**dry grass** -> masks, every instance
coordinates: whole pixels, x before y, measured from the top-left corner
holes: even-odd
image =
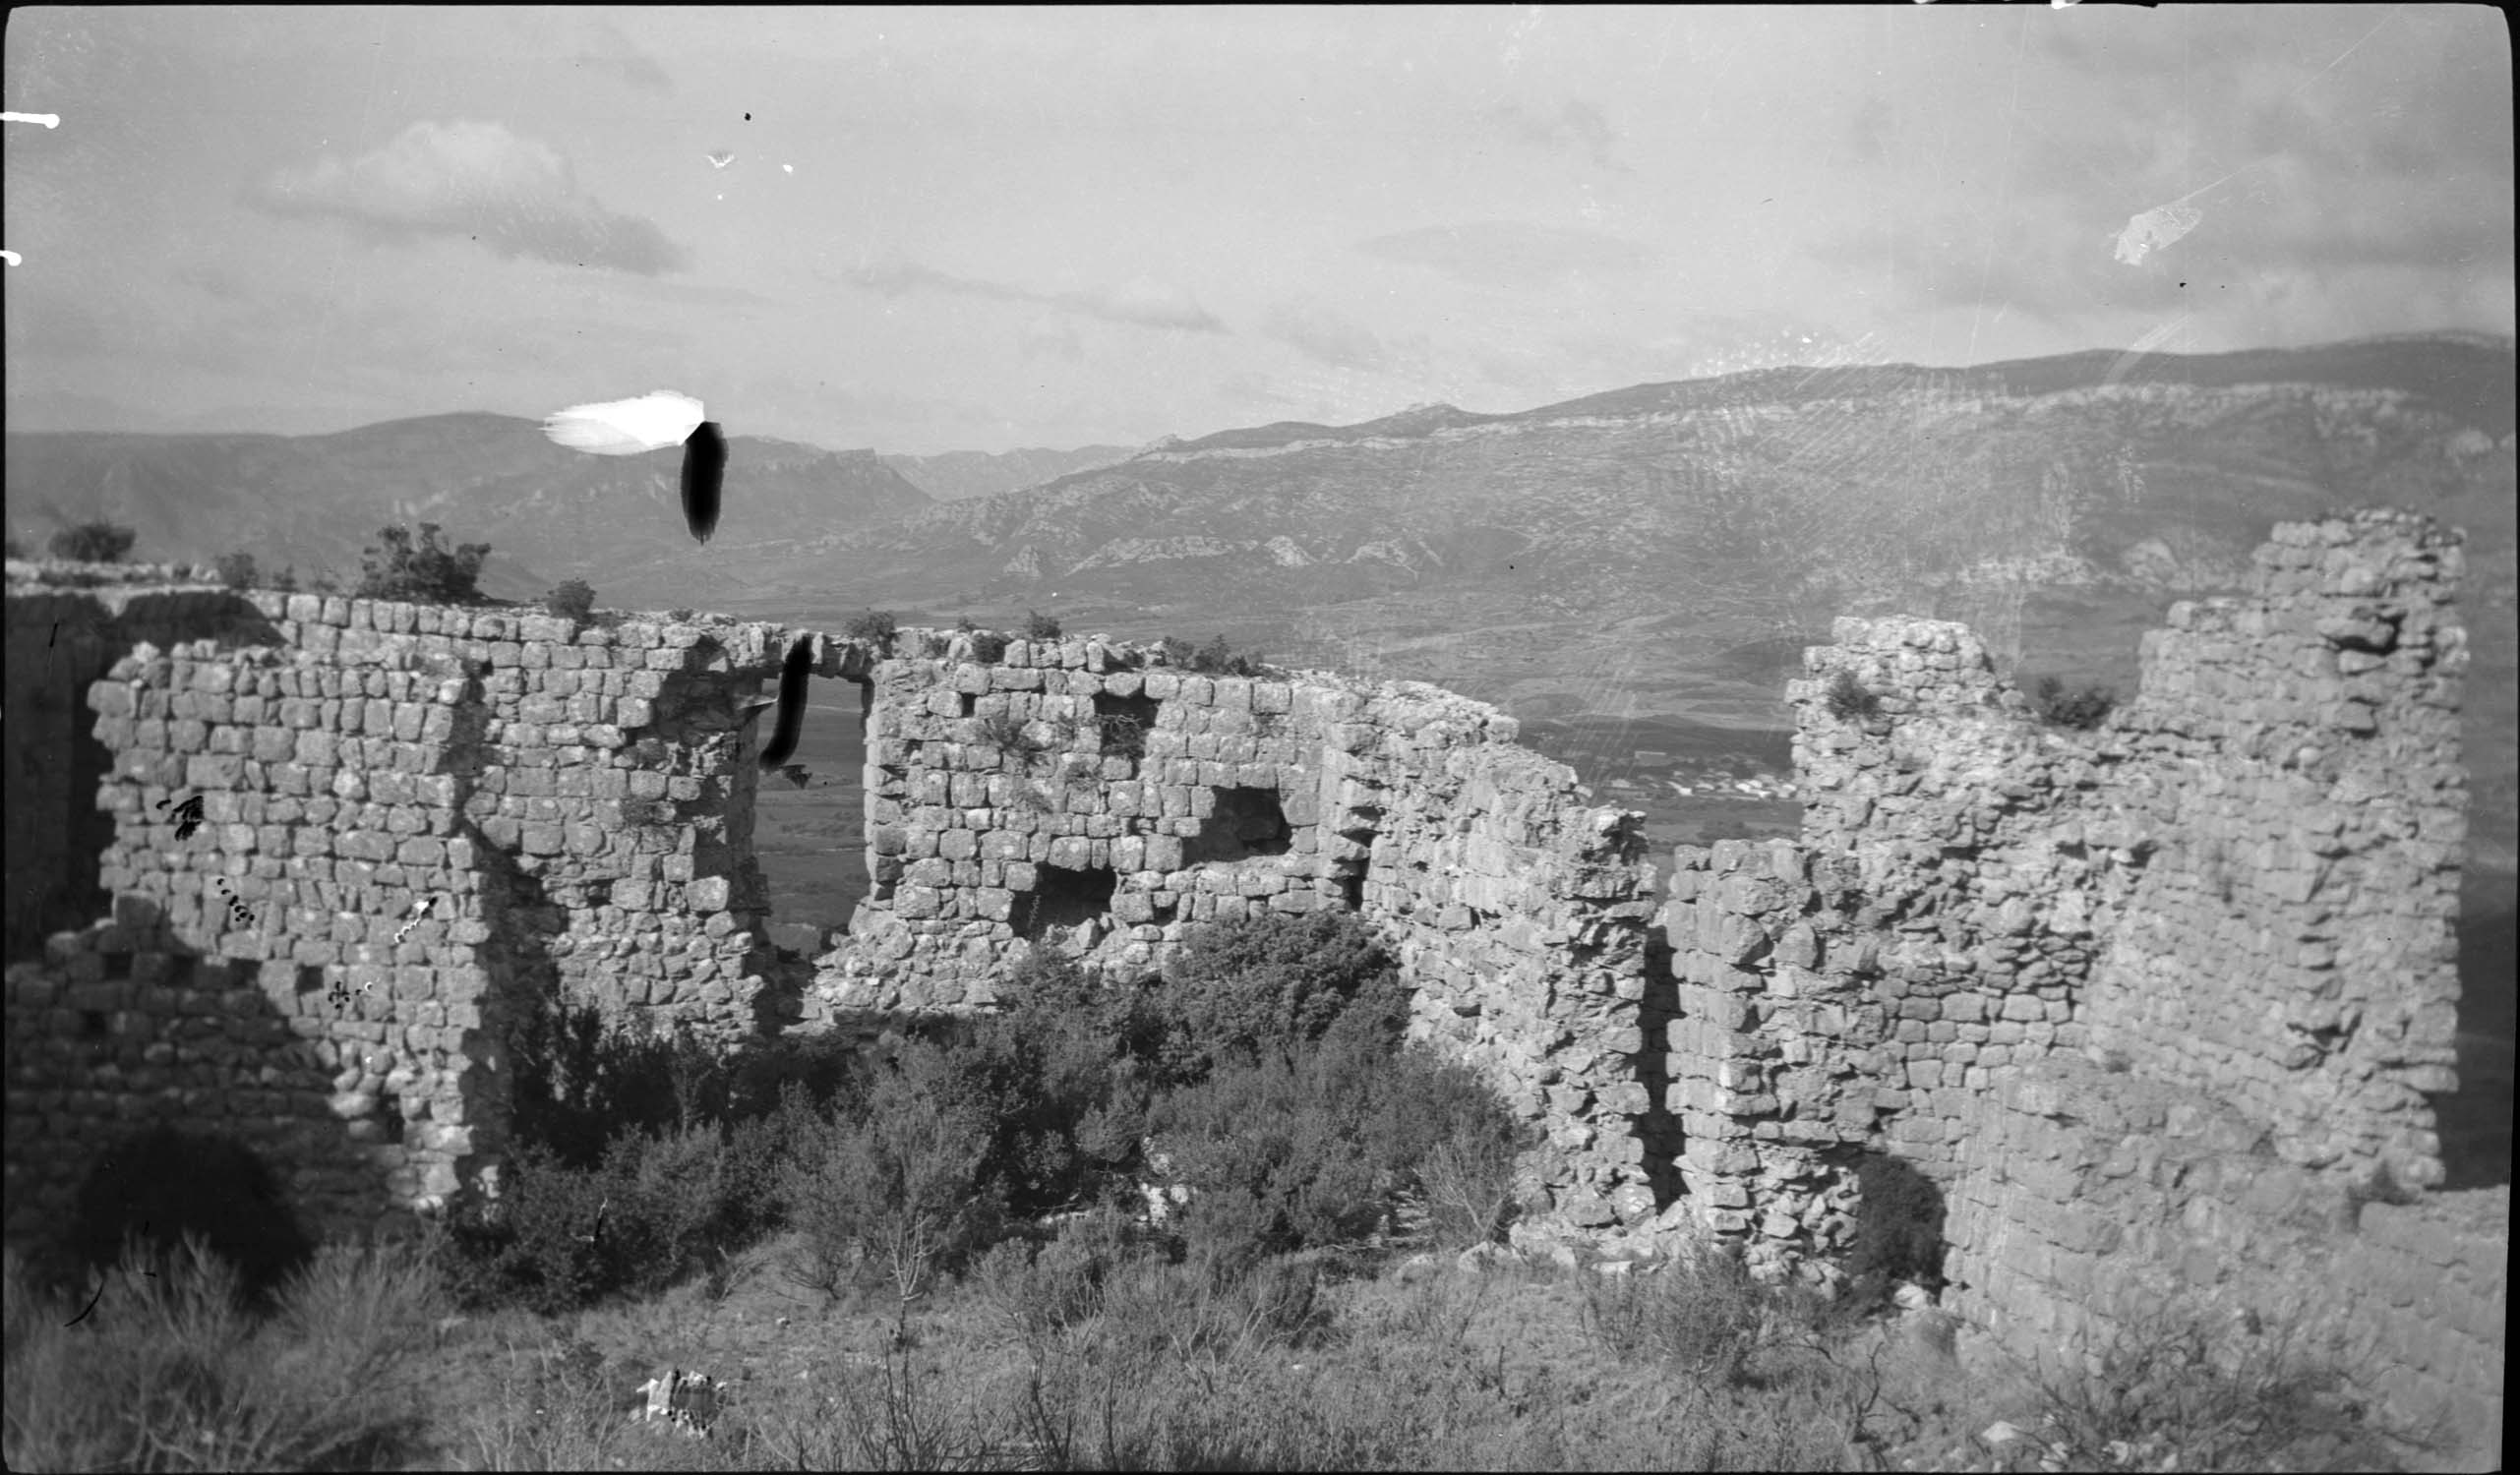
[[[1091,1284],[1022,1252],[993,1257],[905,1308],[888,1287],[857,1286],[833,1304],[759,1272],[775,1242],[655,1298],[550,1319],[510,1311],[448,1319],[425,1257],[328,1250],[265,1320],[237,1308],[231,1271],[199,1257],[134,1264],[89,1319],[31,1289],[12,1260],[8,1283],[7,1461],[11,1469],[2178,1469],[2387,1468],[2412,1446],[2378,1439],[2310,1363],[2263,1339],[2238,1351],[2167,1325],[2129,1334],[2091,1369],[1961,1371],[1949,1355],[1897,1327],[1833,1317],[1819,1302],[1758,1286],[1722,1258],[1615,1276],[1546,1264],[1391,1274],[1395,1251],[1290,1259],[1248,1280],[1167,1262],[1141,1244],[1106,1257],[1109,1270]],[[708,1373],[727,1386],[725,1410],[704,1440],[642,1419],[637,1385],[668,1365]],[[1977,1437],[2001,1418],[2029,1433],[1994,1447]]]

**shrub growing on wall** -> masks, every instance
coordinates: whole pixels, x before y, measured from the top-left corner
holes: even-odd
[[[217,574],[222,585],[231,590],[244,590],[256,587],[260,581],[255,558],[249,553],[233,552],[220,556],[216,560]]]
[[[361,579],[353,597],[432,603],[461,603],[480,598],[476,580],[491,549],[489,544],[464,544],[450,550],[441,545],[439,524],[422,522],[416,542],[407,526],[390,526],[380,529],[381,544],[363,550]]]
[[[1028,611],[1023,626],[1024,637],[1030,640],[1052,640],[1060,638],[1062,632],[1059,620],[1036,611]]]
[[[590,585],[581,580],[572,579],[556,586],[546,597],[546,609],[554,616],[583,621],[593,613],[594,592]]]
[[[2059,678],[2052,675],[2039,678],[2033,693],[2033,706],[2043,721],[2051,725],[2086,731],[2097,728],[2116,704],[2115,691],[2094,684],[2086,685],[2079,691],[2068,693]]]
[[[137,542],[136,530],[100,519],[66,528],[52,536],[47,547],[54,558],[83,561],[113,562],[121,560]]]
[[[1832,716],[1842,721],[1851,721],[1865,719],[1878,715],[1882,709],[1880,697],[1863,686],[1850,672],[1841,670],[1835,676],[1827,693],[1828,707]]]
[[[869,609],[850,620],[846,632],[852,638],[875,645],[879,651],[889,655],[898,632],[898,621],[891,612]]]

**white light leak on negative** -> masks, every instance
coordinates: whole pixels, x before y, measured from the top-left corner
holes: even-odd
[[[659,390],[637,398],[569,407],[545,419],[544,433],[557,444],[585,452],[604,455],[636,455],[681,445],[706,418],[701,401],[675,391]]]

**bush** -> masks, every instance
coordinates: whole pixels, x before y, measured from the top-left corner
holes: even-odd
[[[219,581],[228,589],[241,591],[256,587],[260,581],[255,558],[248,553],[234,552],[219,557],[215,561]]]
[[[1577,1276],[1584,1299],[1584,1325],[1595,1339],[1622,1360],[1662,1363],[1719,1386],[1737,1386],[1747,1377],[1749,1360],[1771,1335],[1774,1325],[1767,1310],[1775,1293],[1754,1281],[1737,1254],[1725,1250],[1675,1259],[1654,1276],[1607,1276],[1585,1272]]]
[[[2044,722],[2056,726],[2087,731],[2098,727],[2117,703],[2114,690],[2094,684],[2087,685],[2078,692],[2067,693],[2060,678],[2052,675],[2043,677],[2037,682],[2032,700],[2033,707]]]
[[[298,591],[299,583],[292,564],[269,578],[269,587],[275,591],[292,593]]]
[[[396,1246],[370,1252],[330,1246],[280,1289],[276,1316],[261,1324],[246,1310],[234,1268],[194,1238],[171,1252],[139,1248],[118,1266],[101,1300],[82,1316],[89,1293],[69,1301],[30,1283],[13,1252],[6,1266],[7,1419],[0,1459],[10,1469],[371,1469],[402,1467],[415,1456],[425,1384],[419,1367],[443,1297],[426,1260]]]
[[[428,603],[460,603],[478,600],[477,578],[491,548],[488,544],[463,544],[451,551],[440,545],[440,525],[422,522],[417,543],[406,526],[390,526],[380,529],[381,547],[372,545],[363,552],[361,580],[353,597]]]
[[[802,1241],[788,1256],[789,1277],[835,1300],[865,1273],[888,1277],[903,1304],[921,1294],[936,1272],[957,1270],[993,1236],[998,1221],[999,1198],[984,1175],[991,1125],[965,1107],[966,1094],[955,1090],[945,1051],[920,1040],[904,1047],[891,1070],[879,1073],[867,1090],[830,1117],[817,1139],[806,1145],[789,1188],[792,1225]]]
[[[118,562],[125,557],[136,543],[136,530],[100,519],[66,528],[52,536],[48,546],[51,556],[58,559],[93,562]]]
[[[852,638],[875,645],[880,652],[890,655],[899,630],[896,617],[890,612],[869,609],[850,620],[846,632]]]
[[[585,581],[572,579],[556,586],[546,597],[545,604],[549,613],[555,616],[580,621],[587,620],[593,612],[594,592]]]
[[[971,1021],[949,1050],[948,1095],[967,1116],[989,1121],[990,1144],[981,1168],[1012,1212],[1031,1217],[1098,1197],[1114,1186],[1137,1155],[1153,1078],[1149,1065],[1163,1031],[1149,989],[1099,982],[1060,954],[1038,949],[997,982],[1002,1012]]]
[[[1232,651],[1223,635],[1219,633],[1204,647],[1193,648],[1186,642],[1170,636],[1163,637],[1157,648],[1168,666],[1184,668],[1200,674],[1250,677],[1262,676],[1267,669],[1258,654],[1239,654]]]
[[[1827,693],[1828,708],[1831,715],[1841,721],[1868,719],[1878,715],[1882,709],[1880,697],[1863,686],[1849,671],[1839,670]]]
[[[1266,1255],[1355,1240],[1374,1228],[1390,1210],[1403,1184],[1403,1165],[1374,1135],[1386,1083],[1374,1052],[1350,1038],[1323,1046],[1220,1065],[1207,1078],[1157,1096],[1146,1114],[1152,1157],[1160,1159],[1165,1178],[1192,1190],[1181,1232],[1187,1252],[1227,1279]]]
[[[1044,615],[1037,611],[1028,611],[1023,626],[1024,637],[1029,640],[1040,641],[1060,639],[1062,633],[1060,623],[1054,617]]]
[[[1386,1145],[1393,1165],[1407,1170],[1416,1184],[1430,1232],[1439,1245],[1450,1250],[1502,1239],[1516,1206],[1516,1172],[1520,1154],[1538,1146],[1539,1129],[1517,1118],[1502,1096],[1470,1065],[1413,1049],[1402,1051],[1388,1066],[1392,1077],[1378,1112],[1376,1140]]]
[[[1367,925],[1348,912],[1324,911],[1298,915],[1265,913],[1194,928],[1168,968],[1162,997],[1170,1032],[1160,1059],[1170,1080],[1191,1080],[1226,1058],[1251,1059],[1318,1039],[1352,1006],[1358,1009],[1360,1026],[1370,1027],[1395,1046],[1407,1007],[1396,965]]]
[[[985,664],[993,664],[1002,658],[1010,642],[1009,637],[1000,632],[983,630],[971,632],[970,645],[973,660]]]

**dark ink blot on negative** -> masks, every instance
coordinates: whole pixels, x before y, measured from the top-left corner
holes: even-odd
[[[760,753],[758,766],[765,771],[785,765],[799,742],[813,661],[811,639],[800,638],[792,643],[786,656],[781,678],[776,725],[770,740]]]
[[[717,422],[703,421],[687,438],[681,477],[682,500],[690,529],[696,540],[704,544],[713,536],[720,516],[723,480],[728,454],[725,439]]]

